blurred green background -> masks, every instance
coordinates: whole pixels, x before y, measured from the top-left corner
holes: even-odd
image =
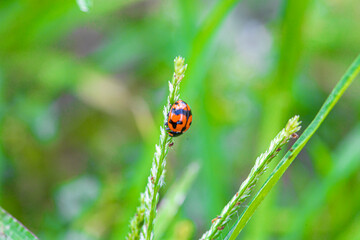
[[[89,13],[80,12],[75,0],[51,1],[21,0],[0,0],[0,205],[42,239],[123,239],[128,229],[128,223],[138,205],[140,192],[144,190],[162,120],[162,110],[168,91],[167,81],[172,77],[174,56],[184,56],[189,66],[182,84],[181,97],[191,106],[194,118],[191,129],[176,140],[169,152],[165,186],[161,191],[161,196],[177,181],[191,162],[199,162],[200,170],[183,204],[161,239],[195,239],[205,231],[245,178],[258,155],[266,149],[270,141],[293,115],[299,114],[304,127],[308,125],[335,84],[360,51],[360,5],[358,0],[278,0],[210,1],[174,0],[170,1],[112,0],[95,1]],[[239,238],[244,239],[360,239],[360,83],[356,80],[316,134],[253,217]]]

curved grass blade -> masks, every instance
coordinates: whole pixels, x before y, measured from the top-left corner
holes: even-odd
[[[0,207],[0,239],[22,240],[38,240],[38,238],[33,234],[24,226],[21,223]]]
[[[257,208],[261,203],[283,174],[303,148],[325,119],[334,106],[355,78],[360,71],[360,55],[359,55],[337,84],[330,94],[314,119],[305,130],[298,140],[293,146],[293,150],[287,152],[260,190],[250,203],[249,205],[244,211],[236,223],[225,238],[227,240],[235,240],[236,238],[249,220]]]
[[[334,165],[331,170],[322,181],[311,184],[306,190],[305,192],[294,221],[292,225],[293,227],[289,234],[282,239],[302,239],[304,238],[306,222],[318,214],[322,206],[326,205],[326,201],[332,189],[346,180],[360,169],[360,125],[359,123],[340,144],[337,149],[334,159]],[[355,237],[352,239],[360,239]],[[310,198],[307,196],[313,196]]]

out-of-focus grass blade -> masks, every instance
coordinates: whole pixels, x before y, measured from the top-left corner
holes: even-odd
[[[187,168],[185,172],[178,181],[173,184],[161,202],[159,212],[155,224],[155,234],[154,234],[157,239],[160,239],[165,232],[172,220],[175,216],[179,208],[183,203],[190,187],[191,187],[194,180],[198,173],[199,169],[199,164],[196,162],[192,162]]]
[[[348,225],[336,239],[339,240],[347,240],[360,239],[360,214],[357,214],[357,215],[350,225]]]
[[[360,55],[359,55],[335,87],[330,94],[314,119],[311,123],[305,130],[298,140],[293,146],[293,151],[288,151],[267,180],[260,190],[253,199],[248,207],[244,211],[237,222],[230,231],[226,238],[228,240],[234,240],[238,236],[257,208],[281,177],[286,170],[290,165],[295,158],[320,126],[334,106],[357,75],[360,71]]]
[[[242,0],[219,0],[214,5],[202,23],[189,46],[189,52],[186,57],[188,62],[187,79],[191,79],[191,81],[182,81],[182,96],[193,102],[194,111],[197,111],[198,121],[202,123],[197,130],[202,133],[193,138],[193,142],[198,142],[196,149],[197,156],[207,160],[203,167],[201,181],[207,183],[206,186],[212,186],[203,188],[204,193],[207,197],[207,201],[204,201],[204,208],[208,217],[216,214],[216,209],[221,209],[222,204],[225,200],[223,193],[223,187],[225,183],[223,182],[225,171],[218,171],[223,159],[224,153],[216,150],[219,144],[218,140],[220,137],[220,131],[214,128],[210,133],[207,129],[212,128],[211,118],[212,119],[211,113],[204,108],[196,104],[206,102],[208,98],[208,89],[202,86],[207,86],[206,77],[215,48],[211,48],[214,38],[231,11]],[[213,177],[213,173],[217,173],[217,178]]]
[[[91,0],[76,0],[77,3],[81,11],[86,12],[88,12],[92,6],[93,5],[93,1]]]
[[[355,172],[359,170],[360,166],[360,125],[358,125],[340,145],[336,154],[334,167],[322,182],[311,185],[305,192],[302,206],[298,210],[297,218],[292,225],[294,226],[290,236],[287,236],[286,239],[302,239],[305,231],[305,223],[311,218],[318,213],[316,209],[321,209],[325,201],[327,196],[333,187],[343,180],[347,179]]]
[[[189,53],[188,61],[188,65],[192,67],[188,69],[188,73],[187,75],[189,79],[192,79],[191,84],[191,88],[186,89],[185,95],[193,96],[197,96],[197,92],[202,89],[203,83],[206,73],[203,69],[206,57],[209,53],[208,48],[212,42],[213,38],[221,27],[221,25],[234,7],[242,0],[219,0],[211,10],[207,16],[204,20],[191,45],[191,49]],[[189,82],[183,82],[183,88],[191,83]],[[194,76],[196,77],[194,80]]]
[[[309,146],[308,151],[311,157],[316,173],[320,175],[321,176],[326,176],[330,172],[334,165],[330,150],[328,146],[318,137],[314,136],[312,142],[311,146]]]
[[[0,239],[22,240],[34,240],[39,239],[34,235],[24,226],[3,209],[0,206]]]

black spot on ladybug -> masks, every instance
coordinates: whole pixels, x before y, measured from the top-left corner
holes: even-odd
[[[182,128],[181,132],[184,132],[186,129],[186,125]]]

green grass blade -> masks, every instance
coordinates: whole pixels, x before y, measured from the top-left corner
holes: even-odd
[[[305,145],[320,126],[334,106],[355,78],[360,71],[360,55],[359,55],[338,83],[330,94],[314,119],[310,124],[305,130],[298,140],[293,146],[293,151],[288,151],[267,180],[263,186],[257,194],[253,199],[249,205],[244,211],[237,222],[226,237],[227,240],[234,240],[239,234],[251,217],[257,208],[261,203],[270,191],[278,181],[289,166]]]
[[[208,58],[211,51],[209,48],[211,45],[216,34],[220,28],[222,24],[229,15],[236,5],[243,0],[219,0],[211,10],[207,16],[202,23],[196,35],[191,44],[188,61],[189,68],[188,73],[189,78],[193,79],[191,82],[191,87],[185,87],[185,96],[197,96],[199,90],[202,90],[206,73],[206,69],[208,64]],[[187,86],[188,83],[184,82],[183,86]]]
[[[242,0],[220,0],[216,5],[205,20],[201,29],[198,34],[194,44],[195,48],[204,49],[204,48],[219,28],[221,24],[225,19],[228,15],[230,11],[234,8],[237,3],[241,1]]]
[[[221,209],[225,200],[223,193],[223,187],[226,183],[221,180],[226,179],[222,176],[227,170],[219,172],[218,168],[222,163],[223,156],[220,151],[216,150],[218,147],[218,140],[220,136],[220,131],[214,128],[211,134],[208,130],[212,123],[208,120],[212,118],[208,110],[197,104],[207,101],[209,90],[203,86],[207,86],[206,77],[209,69],[210,63],[216,47],[212,47],[214,40],[218,34],[224,22],[234,8],[242,0],[218,0],[211,9],[202,23],[194,38],[189,45],[188,63],[189,67],[188,72],[188,76],[191,82],[184,81],[182,96],[195,104],[192,104],[192,108],[197,112],[198,120],[201,124],[197,130],[202,133],[194,137],[193,141],[199,143],[197,146],[196,157],[206,160],[206,164],[202,164],[202,172],[199,180],[207,186],[202,189],[208,200],[204,202],[204,209],[210,209],[206,211],[206,219],[216,214],[216,209]],[[214,172],[218,174],[216,178],[212,177]]]
[[[30,231],[3,209],[0,206],[0,239],[22,240],[34,240],[39,239],[34,235],[30,232]]]
[[[296,218],[292,225],[293,227],[289,235],[283,239],[304,239],[305,229],[306,223],[319,213],[322,206],[326,205],[327,196],[329,195],[332,189],[351,176],[359,170],[360,166],[360,125],[358,125],[337,148],[337,153],[334,158],[334,165],[331,170],[326,176],[323,181],[319,182],[318,181],[309,186],[305,192],[302,201],[302,205],[299,206]],[[310,198],[307,196],[313,196]]]
[[[179,180],[174,183],[166,194],[164,198],[161,202],[159,211],[156,220],[155,224],[154,233],[155,239],[161,239],[162,236],[168,228],[168,227],[175,216],[179,208],[183,203],[187,194],[195,179],[198,173],[200,167],[198,163],[195,162],[190,164],[187,168],[185,172],[180,178]]]
[[[360,215],[357,215],[353,221],[347,226],[345,228],[340,234],[339,236],[334,239],[339,240],[345,240],[360,239]]]

